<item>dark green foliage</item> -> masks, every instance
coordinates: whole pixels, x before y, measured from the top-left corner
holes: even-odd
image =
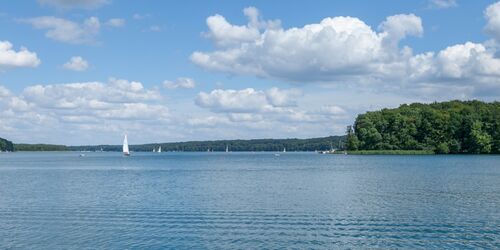
[[[14,151],[14,147],[12,142],[8,140],[1,138],[0,139],[0,151]]]
[[[487,103],[479,101],[450,101],[440,103],[424,104],[416,103],[408,105],[403,105],[395,109],[388,109],[362,114],[357,117],[354,127],[354,133],[347,133],[347,145],[349,150],[431,150],[437,153],[500,153],[500,102]]]
[[[346,137],[347,142],[345,143],[347,143],[346,147],[352,150],[358,150],[360,142],[357,136],[354,132],[352,126],[348,126],[347,129],[347,139]]]
[[[327,150],[331,149],[331,147],[338,148],[344,144],[345,136],[332,136],[328,137],[307,139],[265,139],[243,140],[230,140],[208,141],[198,141],[150,144],[136,145],[130,145],[130,151],[150,151],[161,146],[163,151],[185,151],[189,152],[198,151],[225,151],[227,145],[230,151],[282,151],[285,147],[287,151],[304,151]],[[95,146],[70,146],[68,150],[81,151],[99,151],[101,148],[105,151],[122,151],[122,145],[97,145]]]
[[[359,150],[355,151],[348,151],[348,154],[353,155],[431,155],[435,154],[435,152],[431,150]]]
[[[68,150],[67,146],[62,145],[42,144],[15,144],[14,147],[15,151],[66,151]]]

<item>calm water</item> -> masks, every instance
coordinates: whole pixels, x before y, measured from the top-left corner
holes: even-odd
[[[2,153],[0,157],[0,248],[66,249],[70,248],[109,249],[142,248],[224,248],[228,249],[277,248],[472,248],[500,248],[500,156],[365,156],[321,155],[310,153],[285,153],[278,157],[271,153],[137,153],[127,159],[116,153],[87,153],[86,157],[78,157],[78,153]]]

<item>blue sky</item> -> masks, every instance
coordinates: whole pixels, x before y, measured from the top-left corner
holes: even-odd
[[[358,113],[383,107],[395,107],[403,103],[440,101],[454,99],[498,100],[500,87],[500,61],[497,57],[500,37],[500,4],[494,1],[424,0],[414,1],[185,1],[39,0],[29,1],[9,1],[0,5],[0,136],[19,142],[75,144],[120,143],[122,133],[128,133],[131,143],[218,139],[255,138],[301,138],[342,134],[346,125],[351,124]]]

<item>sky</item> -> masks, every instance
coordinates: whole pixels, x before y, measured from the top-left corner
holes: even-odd
[[[499,101],[500,92],[500,2],[492,1],[429,0],[333,1],[320,0],[302,1],[229,1],[185,1],[49,0],[29,0],[25,1],[1,1],[0,6],[0,136],[18,143],[50,143],[70,145],[119,144],[127,132],[130,144],[200,140],[271,138],[304,138],[342,135],[358,114],[371,110],[396,107],[404,103],[465,100]]]

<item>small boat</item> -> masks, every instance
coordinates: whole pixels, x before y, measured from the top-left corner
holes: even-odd
[[[162,152],[161,146],[160,145],[157,152],[160,153]]]
[[[283,153],[286,153],[286,148],[284,146],[283,151]]]
[[[127,135],[125,134],[123,142],[123,152],[124,156],[130,156],[130,154],[128,142]]]
[[[155,149],[154,147],[152,152],[156,152],[156,147]]]
[[[85,154],[82,153],[78,156],[81,157],[85,157]]]
[[[226,145],[226,147],[225,152],[228,153],[229,151],[228,145]]]

